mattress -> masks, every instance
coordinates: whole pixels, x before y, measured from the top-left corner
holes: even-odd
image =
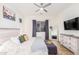
[[[43,55],[48,54],[47,46],[46,45],[43,38],[39,37],[36,37],[32,45],[32,50],[33,54],[34,52],[38,53],[37,52],[41,54],[45,54]]]
[[[41,55],[48,54],[47,51],[48,53],[47,48],[43,40],[36,40],[36,38],[33,38],[21,44],[17,44],[15,43],[11,40],[6,41],[0,48],[0,54],[9,55]],[[39,42],[39,43],[38,44],[38,42]]]

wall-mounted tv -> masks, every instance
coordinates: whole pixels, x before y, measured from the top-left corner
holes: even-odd
[[[79,17],[77,17],[66,21],[64,21],[64,29],[67,30],[79,30]]]

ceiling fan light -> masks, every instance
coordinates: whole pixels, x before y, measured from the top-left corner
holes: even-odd
[[[43,10],[43,8],[40,8],[40,10]]]

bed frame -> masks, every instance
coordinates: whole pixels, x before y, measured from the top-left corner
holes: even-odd
[[[12,37],[15,37],[19,35],[20,33],[20,29],[16,28],[0,28],[0,45],[1,45]]]

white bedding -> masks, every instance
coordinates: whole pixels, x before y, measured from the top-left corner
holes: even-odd
[[[46,52],[48,51],[46,45],[44,41],[45,40],[40,37],[38,37],[36,38],[35,39],[32,45],[32,52],[38,52],[38,51],[42,53],[43,54],[48,54]]]
[[[21,44],[18,44],[11,40],[9,40],[6,42],[1,46],[0,47],[0,54],[9,55],[32,55],[30,54],[34,55],[38,55],[36,54],[40,55],[38,54],[42,55],[40,54],[44,55],[48,54],[47,48],[44,42],[44,40],[38,40],[38,38],[34,39],[36,38],[33,38]],[[36,41],[36,39],[37,39],[37,40]],[[39,42],[39,43],[38,44],[38,42]],[[40,48],[39,49],[39,47],[40,47]]]

